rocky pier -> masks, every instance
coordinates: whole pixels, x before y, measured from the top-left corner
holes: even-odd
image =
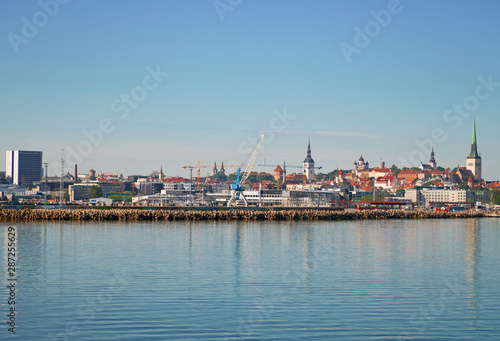
[[[261,210],[238,209],[224,210],[182,210],[160,209],[149,210],[137,209],[22,209],[18,210],[8,209],[0,209],[0,221],[191,221],[214,220],[219,221],[230,220],[287,221],[323,220],[323,221],[379,219],[450,219],[483,217],[483,213],[473,211],[451,212],[441,212],[414,210],[376,210],[354,211],[324,210],[313,209]]]

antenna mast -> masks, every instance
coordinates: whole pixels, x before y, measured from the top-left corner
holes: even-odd
[[[61,149],[61,165],[60,184],[60,205],[62,205],[64,197],[64,184],[63,179],[65,163],[64,154],[64,149]]]

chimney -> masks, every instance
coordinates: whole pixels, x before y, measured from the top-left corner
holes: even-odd
[[[78,181],[78,173],[77,164],[75,164],[74,173],[74,182],[77,183]]]

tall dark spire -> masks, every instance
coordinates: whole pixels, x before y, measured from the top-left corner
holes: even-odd
[[[310,136],[308,137],[308,141],[307,156],[309,158],[311,158],[311,151],[310,140]]]
[[[432,145],[431,156],[429,161],[430,163],[435,162],[435,158],[434,149]]]
[[[308,139],[308,145],[306,159],[305,158],[304,163],[314,163],[314,160],[312,158],[311,153],[310,136]]]
[[[472,141],[471,145],[471,149],[470,153],[469,158],[479,158],[479,155],[477,151],[477,147],[476,132],[475,120],[475,116],[474,115],[473,128]]]

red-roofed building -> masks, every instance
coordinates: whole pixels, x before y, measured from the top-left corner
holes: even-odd
[[[369,177],[372,178],[377,178],[386,176],[392,174],[392,173],[391,169],[387,168],[373,168],[369,173]]]
[[[282,168],[278,165],[274,170],[274,172],[273,176],[276,181],[282,180],[283,178],[284,172]]]
[[[377,178],[374,183],[375,188],[392,189],[396,187],[400,185],[397,179],[394,175],[388,175],[386,176]]]
[[[409,183],[413,182],[417,177],[417,172],[414,170],[401,170],[398,175],[398,177],[404,179]]]

